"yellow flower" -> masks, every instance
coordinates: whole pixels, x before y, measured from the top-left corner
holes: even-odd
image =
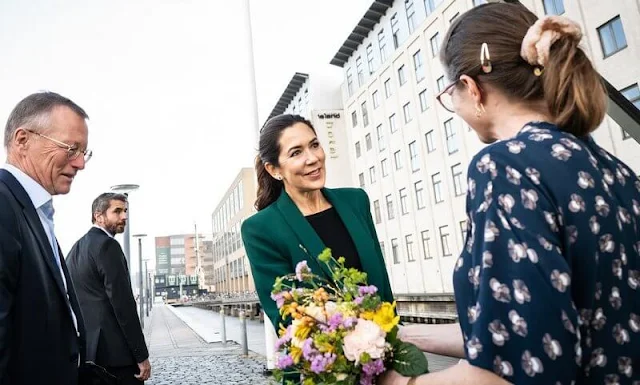
[[[386,302],[382,303],[382,304],[373,317],[373,321],[381,327],[385,332],[389,332],[399,323],[400,317],[395,314],[396,303],[394,300],[393,304]]]
[[[312,327],[314,323],[312,318],[307,316],[301,317],[303,318],[293,320],[292,322],[293,336],[301,340],[306,339],[312,331]]]
[[[366,320],[373,320],[375,315],[375,313],[371,311],[365,311],[361,313],[360,314],[360,318],[362,318]]]
[[[290,354],[295,364],[297,364],[299,363],[303,353],[301,348],[292,345],[290,349]]]

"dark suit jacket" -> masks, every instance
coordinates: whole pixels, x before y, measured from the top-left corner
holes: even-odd
[[[30,198],[18,181],[6,170],[0,168],[0,385],[47,384],[77,384],[78,368],[78,359],[83,360],[85,343],[82,314],[77,301],[72,281],[61,257],[61,262],[66,279],[69,300],[77,319],[80,336],[76,333],[59,269],[55,262],[53,252],[42,224]]]
[[[252,270],[253,277],[258,295],[265,312],[277,330],[281,319],[275,302],[269,297],[276,277],[295,272],[296,263],[306,260],[312,271],[317,272],[323,271],[330,277],[325,265],[317,260],[317,256],[325,249],[325,245],[288,195],[284,190],[277,201],[244,221],[241,230],[244,245]],[[359,255],[363,269],[368,275],[368,283],[378,287],[381,298],[386,301],[394,301],[385,264],[370,211],[370,202],[366,193],[362,189],[346,188],[331,189],[325,188],[322,193],[335,208],[353,240]]]
[[[118,242],[109,236],[101,229],[93,227],[73,246],[67,258],[68,268],[77,290],[78,298],[85,317],[85,326],[87,330],[87,360],[93,361],[102,366],[111,367],[135,365],[146,360],[149,356],[136,308],[136,303],[132,292],[128,269],[124,254]]]

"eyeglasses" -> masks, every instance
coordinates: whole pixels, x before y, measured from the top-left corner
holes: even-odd
[[[452,97],[453,92],[455,87],[459,81],[459,79],[446,86],[436,97],[436,98],[443,108],[448,111],[454,113],[454,109]]]
[[[26,131],[48,140],[54,143],[61,148],[67,150],[67,156],[69,160],[73,160],[77,158],[82,154],[85,164],[91,159],[92,155],[92,150],[81,150],[78,148],[52,138],[40,133],[30,130],[26,130]]]

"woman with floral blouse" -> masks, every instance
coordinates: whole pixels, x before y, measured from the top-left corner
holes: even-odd
[[[582,36],[579,26],[565,17],[549,16],[539,19],[520,4],[492,3],[475,7],[458,18],[450,27],[440,56],[447,76],[454,81],[437,97],[443,106],[466,121],[484,143],[492,143],[477,154],[468,167],[467,209],[469,228],[465,249],[455,265],[454,290],[460,325],[416,325],[403,328],[401,338],[414,342],[427,351],[465,356],[463,363],[440,372],[409,379],[390,372],[381,380],[382,384],[619,384],[640,385],[640,181],[629,167],[595,143],[590,134],[602,123],[606,112],[606,92],[597,73],[579,44]]]

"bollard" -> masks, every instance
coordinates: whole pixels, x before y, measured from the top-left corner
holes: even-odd
[[[241,311],[239,315],[240,320],[241,324],[241,339],[242,353],[245,357],[248,356],[248,349],[247,328],[247,324],[246,320],[245,313],[244,311]]]
[[[226,346],[226,332],[225,315],[225,311],[224,306],[221,306],[220,314],[221,318],[221,339],[223,346]]]

